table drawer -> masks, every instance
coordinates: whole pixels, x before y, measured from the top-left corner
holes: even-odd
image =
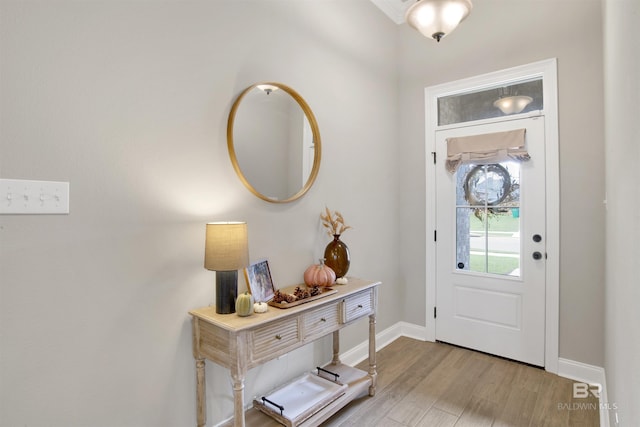
[[[339,304],[336,302],[313,310],[304,314],[303,319],[304,338],[306,339],[324,335],[338,329],[340,323],[339,308]]]
[[[344,299],[342,303],[341,319],[341,323],[347,323],[362,316],[369,315],[374,313],[374,295],[373,288],[365,291],[352,295]]]
[[[258,328],[251,332],[252,348],[252,360],[257,361],[263,358],[272,358],[275,354],[280,352],[284,353],[290,347],[294,346],[301,341],[299,330],[297,316],[293,318],[272,322]]]

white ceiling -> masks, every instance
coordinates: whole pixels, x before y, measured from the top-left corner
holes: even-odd
[[[391,20],[397,24],[401,24],[405,22],[404,16],[406,11],[417,0],[371,0],[372,4],[373,3],[385,13]]]

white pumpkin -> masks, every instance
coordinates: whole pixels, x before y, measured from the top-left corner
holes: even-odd
[[[343,277],[336,279],[336,283],[340,285],[344,285],[348,284],[348,279],[346,277]]]
[[[254,312],[257,313],[263,313],[267,312],[268,308],[268,306],[266,303],[260,302],[255,302],[253,308],[254,306]]]

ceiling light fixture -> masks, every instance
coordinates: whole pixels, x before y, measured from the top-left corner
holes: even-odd
[[[458,24],[468,16],[472,9],[472,4],[471,0],[419,0],[406,11],[405,18],[408,24],[427,37],[431,37],[438,42],[456,28]]]
[[[516,96],[511,96],[503,97],[495,101],[493,105],[501,110],[505,114],[509,115],[510,114],[520,113],[522,111],[531,103],[533,99],[528,96],[514,95]]]
[[[521,113],[533,100],[532,97],[524,95],[519,95],[516,86],[505,86],[497,89],[498,95],[498,99],[492,104],[501,110],[506,115]]]

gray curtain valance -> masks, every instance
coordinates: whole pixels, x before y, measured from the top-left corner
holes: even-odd
[[[481,164],[496,163],[507,160],[526,161],[531,159],[525,147],[525,133],[526,129],[517,129],[519,130],[462,137],[454,137],[446,139],[447,145],[447,154],[446,167],[449,172],[454,173],[457,169],[459,165],[468,163]]]

